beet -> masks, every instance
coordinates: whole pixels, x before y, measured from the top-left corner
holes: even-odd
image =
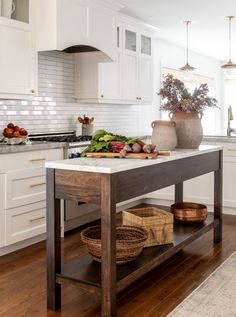
[[[121,149],[122,151],[125,145],[125,142],[117,141],[113,141],[109,143],[109,148],[112,152],[116,153],[120,153]]]

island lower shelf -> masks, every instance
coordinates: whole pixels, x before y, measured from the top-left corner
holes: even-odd
[[[143,251],[134,262],[125,265],[117,266],[117,292],[122,290],[145,274],[150,271],[181,250],[186,246],[219,224],[219,220],[214,220],[214,216],[210,214],[205,222],[192,225],[186,225],[175,223],[174,228],[174,243],[166,245],[154,247],[146,248]],[[91,291],[100,293],[101,289],[101,267],[100,263],[95,262],[89,254],[85,254],[61,265],[61,273],[56,275],[57,283],[61,284],[65,281],[75,282],[85,286],[86,284],[86,289]]]

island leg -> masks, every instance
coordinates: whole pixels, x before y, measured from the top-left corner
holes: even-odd
[[[219,169],[214,172],[214,218],[215,220],[219,220],[219,222],[214,228],[214,243],[218,243],[222,241],[222,206],[223,186],[223,151],[220,151],[219,154],[220,158],[219,159]]]
[[[61,285],[56,282],[56,274],[60,273],[61,267],[61,247],[60,224],[60,200],[55,198],[55,169],[47,169],[47,308],[54,311],[61,309]]]
[[[103,174],[101,180],[101,217],[102,239],[102,259],[101,268],[102,274],[101,278],[102,286],[102,317],[116,317],[116,213],[115,190],[115,181],[113,176],[109,174]]]
[[[183,202],[183,182],[175,184],[175,203],[179,203]]]

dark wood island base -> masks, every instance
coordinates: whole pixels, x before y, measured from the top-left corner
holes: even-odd
[[[63,168],[66,161],[61,161],[61,166],[48,162],[47,169],[47,301],[48,309],[55,311],[61,309],[61,283],[75,283],[86,290],[97,293],[101,295],[102,317],[116,317],[116,294],[157,266],[178,252],[190,243],[208,231],[214,228],[214,244],[222,241],[222,149],[218,147],[209,147],[211,151],[200,150],[186,157],[167,158],[150,164],[146,163],[136,168],[112,172],[106,172],[82,171],[77,168],[73,171],[70,163],[70,168]],[[115,239],[116,217],[116,204],[123,201],[140,196],[159,189],[175,184],[175,202],[183,202],[183,182],[187,180],[214,171],[214,216],[209,215],[205,223],[186,226],[175,224],[174,229],[174,244],[155,247],[145,249],[135,262],[117,267],[115,261],[116,243]],[[60,211],[60,199],[101,203],[102,253],[102,265],[93,261],[89,255],[83,255],[61,265]],[[79,159],[75,159],[75,165],[80,163]]]

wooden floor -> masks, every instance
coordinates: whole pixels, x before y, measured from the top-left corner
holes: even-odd
[[[236,217],[232,216],[225,216],[223,223],[223,243],[213,247],[212,236],[212,231],[200,238],[170,260],[152,272],[121,294],[118,299],[118,317],[158,317],[165,316],[202,282],[213,271],[229,256],[236,250]],[[48,312],[46,308],[46,270],[45,243],[43,242],[22,250],[0,258],[0,316],[9,317],[52,317],[56,316],[67,317],[100,317],[99,299],[86,292],[71,286],[62,286],[62,312]],[[74,232],[64,238],[62,256],[65,261],[85,252],[80,240],[79,232]]]

